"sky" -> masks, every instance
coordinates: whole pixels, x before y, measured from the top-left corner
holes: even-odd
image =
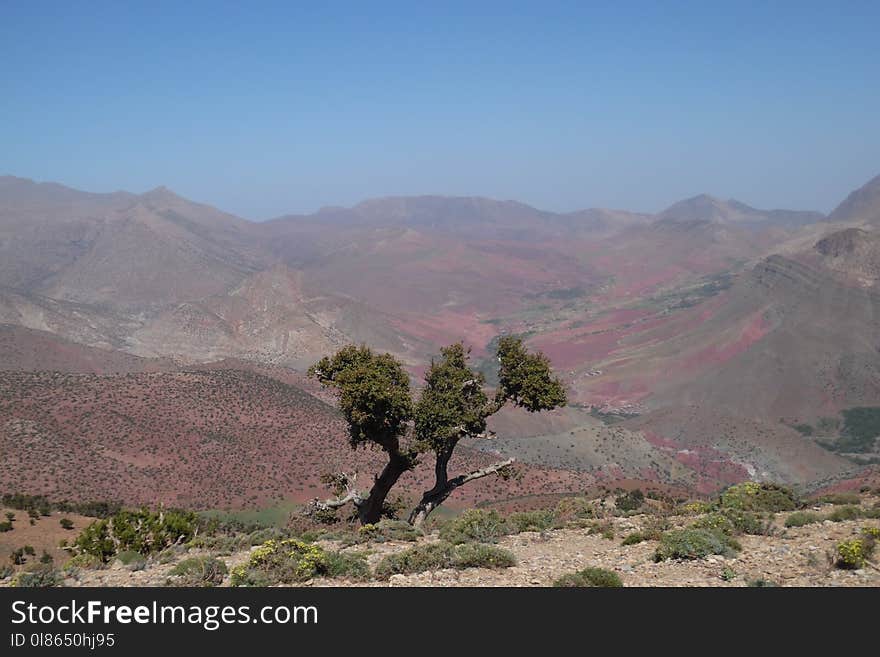
[[[0,9],[0,172],[92,191],[145,191],[163,184],[185,196],[255,220],[390,195],[442,194],[514,199],[556,212],[606,206],[652,212],[699,193],[739,199],[757,207],[830,210],[849,192],[880,172],[880,38],[880,2],[865,2],[515,2],[179,2],[53,2],[1,0]]]

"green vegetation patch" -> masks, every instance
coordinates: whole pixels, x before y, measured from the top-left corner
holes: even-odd
[[[232,569],[231,574],[231,586],[256,586],[261,587],[304,582],[315,577],[348,577],[354,579],[365,579],[369,577],[369,569],[365,556],[361,554],[327,551],[317,545],[294,539],[287,539],[278,541],[273,539],[259,546],[253,550],[247,563]]]
[[[194,513],[186,511],[166,510],[155,512],[142,509],[134,511],[121,510],[110,518],[98,520],[85,527],[74,543],[75,548],[81,552],[91,554],[106,562],[119,553],[129,551],[144,555],[148,555],[159,552],[172,545],[189,541],[196,533],[197,519]]]
[[[200,556],[185,559],[174,566],[169,574],[173,579],[168,582],[176,586],[195,587],[211,587],[221,584],[228,571],[226,565],[222,560],[209,556]]]
[[[386,579],[395,574],[410,574],[445,569],[463,569],[475,567],[490,568],[506,568],[515,565],[515,557],[508,551],[492,545],[469,543],[455,545],[444,541],[415,546],[398,553],[386,555],[375,568],[375,575],[381,579]]]
[[[757,512],[777,512],[794,510],[800,506],[800,502],[796,494],[790,489],[780,485],[771,483],[760,483],[748,481],[730,487],[721,494],[719,504],[723,508]]]
[[[617,573],[605,569],[589,567],[574,573],[564,575],[553,582],[553,587],[622,587],[623,583]]]
[[[690,528],[679,530],[675,530],[664,533],[653,559],[658,562],[669,559],[677,559],[690,560],[699,559],[714,554],[728,556],[732,556],[741,549],[740,545],[730,536],[719,531],[714,531],[710,529]]]

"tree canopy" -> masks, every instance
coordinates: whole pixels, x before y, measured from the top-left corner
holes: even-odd
[[[331,357],[324,357],[308,371],[322,383],[338,390],[340,409],[348,424],[351,447],[373,444],[388,454],[388,461],[366,496],[354,489],[354,476],[338,475],[333,478],[339,498],[313,502],[312,509],[334,509],[350,502],[356,506],[361,523],[374,523],[381,517],[387,495],[403,473],[416,466],[421,454],[434,454],[435,484],[423,496],[408,518],[412,524],[419,524],[458,487],[476,479],[494,474],[505,475],[514,461],[510,459],[450,478],[447,465],[462,438],[488,438],[487,419],[509,403],[531,412],[549,410],[566,404],[565,386],[553,374],[549,360],[541,353],[529,352],[519,337],[503,336],[498,343],[499,384],[492,397],[486,390],[485,377],[470,366],[468,349],[460,342],[443,348],[426,372],[424,385],[417,400],[411,393],[408,375],[400,362],[390,354],[378,354],[365,346],[346,346]]]

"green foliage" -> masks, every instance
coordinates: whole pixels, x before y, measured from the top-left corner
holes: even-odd
[[[217,558],[209,556],[201,556],[184,559],[174,566],[168,574],[173,578],[169,583],[177,586],[194,587],[208,587],[217,586],[221,584],[228,571],[225,563]]]
[[[317,378],[323,385],[336,388],[339,393],[339,407],[349,425],[350,440],[353,447],[371,442],[382,445],[404,433],[407,423],[412,419],[413,409],[408,376],[402,364],[390,354],[376,354],[369,347],[349,345],[341,349],[333,357],[325,357],[309,369],[309,374]]]
[[[872,450],[876,440],[880,435],[880,407],[855,407],[841,411],[845,422],[841,431],[841,438],[835,445],[836,451],[847,452],[868,452]]]
[[[721,577],[722,581],[731,581],[737,577],[737,573],[733,569],[729,567],[725,567],[722,572]]]
[[[732,486],[722,493],[719,503],[722,508],[728,508],[746,511],[764,512],[777,512],[795,510],[800,504],[797,496],[792,490],[776,484],[768,483],[760,483],[748,481]]]
[[[769,522],[760,514],[735,508],[723,508],[718,511],[705,515],[690,525],[695,528],[708,529],[721,532],[731,536],[740,534],[765,535],[769,528]]]
[[[468,364],[469,352],[460,342],[441,349],[441,359],[432,362],[425,376],[425,384],[414,412],[416,435],[426,447],[437,452],[445,450],[456,443],[462,435],[476,435],[486,431],[486,422],[488,398],[483,390],[484,377],[470,368]]]
[[[350,577],[360,579],[368,576],[369,570],[364,555],[346,554],[326,551],[319,546],[295,539],[276,540],[272,539],[254,549],[247,563],[231,570],[231,586],[270,586],[303,582],[315,577]]]
[[[835,505],[859,505],[861,501],[859,495],[852,493],[836,493],[822,496],[816,500],[820,503],[823,503]]]
[[[380,543],[390,541],[402,541],[413,542],[423,535],[421,531],[404,521],[384,519],[378,523],[365,525],[359,528],[357,536],[359,540],[357,542],[367,541]]]
[[[473,542],[495,542],[499,538],[509,533],[507,524],[503,517],[494,510],[470,509],[465,511],[459,516],[444,523],[440,529],[440,538],[445,541],[454,544]]]
[[[63,566],[65,570],[88,569],[98,569],[103,567],[104,563],[101,558],[95,555],[87,553],[80,553],[70,558]]]
[[[183,511],[167,510],[156,512],[142,509],[135,511],[123,510],[108,519],[97,520],[83,529],[73,545],[80,551],[97,556],[103,561],[109,561],[117,552],[132,551],[144,555],[148,555],[159,552],[173,544],[190,540],[195,535],[197,520],[194,513]]]
[[[751,588],[773,588],[778,587],[778,584],[770,580],[760,579],[752,580],[747,582],[747,586]]]
[[[574,573],[564,575],[553,582],[553,587],[622,587],[623,583],[617,573],[605,569],[589,567]]]
[[[869,535],[862,535],[861,537],[850,539],[840,542],[837,546],[837,557],[836,564],[838,568],[847,569],[857,569],[864,568],[874,551],[875,547],[875,539]]]
[[[550,529],[554,524],[555,518],[553,512],[549,510],[537,510],[533,511],[516,512],[509,515],[507,520],[508,528],[510,533],[519,533],[529,531],[544,531]]]
[[[66,530],[70,530],[74,529],[74,523],[68,518],[64,517],[59,520],[59,523],[62,528]]]
[[[615,501],[615,506],[622,511],[635,511],[641,508],[644,503],[645,497],[641,489],[635,489],[617,497]]]
[[[584,527],[591,523],[591,521],[597,517],[596,505],[588,499],[581,497],[565,497],[558,502],[553,512],[555,520],[554,526],[561,528],[575,526]]]
[[[0,522],[0,533],[4,533],[12,530],[13,526],[12,522],[6,521],[2,521],[4,522]]]
[[[827,519],[833,522],[840,522],[859,519],[863,515],[860,507],[853,505],[844,505],[836,508],[828,514]]]
[[[4,564],[0,566],[0,580],[4,580],[7,578],[12,576],[15,571],[12,567]]]
[[[61,573],[57,570],[46,564],[40,564],[40,565],[22,572],[13,580],[12,585],[16,587],[27,588],[44,588],[60,586],[63,580]]]
[[[566,403],[566,394],[562,382],[553,376],[549,360],[543,353],[529,353],[525,348],[521,338],[514,336],[502,336],[499,340],[497,354],[500,362],[499,377],[499,384],[496,396],[498,402],[509,401],[531,412],[547,410],[562,406]]]
[[[793,425],[791,426],[802,435],[807,436],[812,436],[814,432],[814,428],[810,424],[804,423]]]
[[[52,502],[43,495],[30,495],[19,493],[5,494],[0,499],[3,505],[16,509],[33,512],[32,517],[46,516],[50,515],[52,510],[77,513],[87,516],[101,518],[108,518],[122,509],[122,502],[100,501],[91,501],[74,503],[65,501],[57,502]]]
[[[684,559],[689,560],[702,558],[711,554],[731,556],[741,548],[738,543],[725,533],[709,529],[690,528],[679,530],[675,530],[664,533],[661,538],[661,542],[654,555],[654,560],[658,562],[669,559]]]
[[[785,527],[799,527],[820,522],[823,520],[823,517],[817,513],[806,511],[797,511],[788,516],[785,521]]]
[[[638,544],[645,541],[650,540],[648,535],[644,533],[640,532],[633,532],[625,536],[621,544],[622,546],[626,546]]]
[[[116,558],[122,565],[127,566],[134,570],[140,570],[145,566],[146,562],[144,555],[139,552],[132,550],[124,550],[116,553]]]
[[[474,567],[493,568],[505,568],[515,565],[515,558],[510,552],[494,546],[482,544],[468,544],[454,545],[445,541],[418,545],[404,551],[387,555],[376,566],[375,573],[378,578],[386,579],[395,574],[409,574],[450,568],[463,569]]]
[[[468,543],[455,546],[453,553],[452,567],[457,569],[476,568],[476,567],[493,569],[506,568],[516,565],[516,560],[513,554],[507,550],[491,545],[472,543]]]

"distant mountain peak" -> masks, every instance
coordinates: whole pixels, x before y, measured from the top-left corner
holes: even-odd
[[[847,222],[852,221],[862,221],[876,224],[880,224],[880,174],[871,179],[861,187],[849,194],[845,200],[827,217],[831,221]]]

